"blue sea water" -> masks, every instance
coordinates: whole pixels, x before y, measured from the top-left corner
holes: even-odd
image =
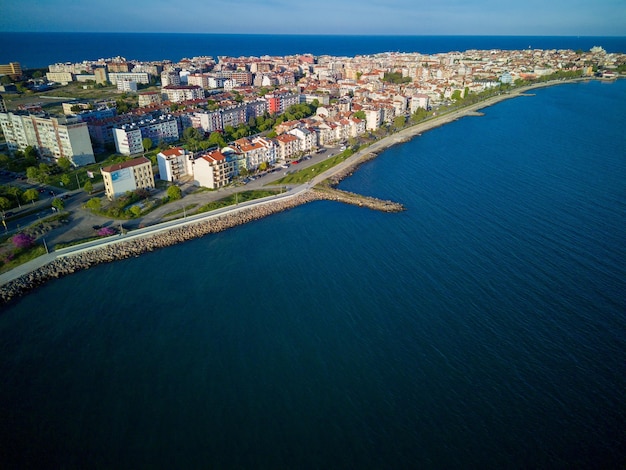
[[[0,63],[19,62],[23,68],[42,68],[58,62],[76,62],[121,56],[131,60],[168,60],[177,61],[185,57],[204,56],[236,56],[290,55],[308,53],[319,55],[352,56],[385,52],[415,52],[430,54],[454,51],[501,49],[505,50],[536,49],[566,49],[587,51],[596,46],[601,46],[608,52],[626,52],[626,37],[554,36],[372,36],[211,34],[113,33],[14,33],[0,32]]]
[[[244,226],[131,259],[97,267],[51,282],[3,309],[0,319],[0,449],[6,468],[552,468],[622,468],[626,459],[626,369],[626,80],[608,83],[595,81],[551,87],[487,108],[483,117],[467,117],[389,149],[343,182],[341,188],[405,203],[407,212],[387,214],[332,202],[315,202]]]

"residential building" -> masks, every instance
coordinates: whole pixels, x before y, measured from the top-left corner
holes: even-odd
[[[119,91],[126,92],[131,92],[136,93],[138,89],[137,82],[130,80],[125,79],[123,80],[118,80],[117,83],[117,88]]]
[[[177,119],[171,115],[163,115],[156,118],[123,125],[114,129],[113,133],[117,151],[124,155],[131,155],[143,152],[143,138],[150,138],[154,143],[165,142],[173,142],[179,140],[180,137]]]
[[[3,97],[0,94],[0,113],[6,113],[7,111],[6,104]]]
[[[161,76],[161,86],[164,87],[172,85],[173,86],[181,86],[180,74],[176,71],[163,71],[160,76]]]
[[[143,107],[148,106],[155,104],[161,104],[162,100],[161,93],[154,91],[147,92],[143,92],[138,94],[138,103],[139,107]]]
[[[299,150],[299,141],[297,137],[291,134],[283,134],[278,136],[274,139],[277,144],[277,158],[281,160],[288,160],[294,157]]]
[[[108,79],[113,85],[117,85],[118,81],[127,80],[134,81],[140,84],[150,84],[150,74],[143,72],[120,72],[116,73],[108,73]]]
[[[106,196],[110,201],[124,194],[128,191],[132,191],[142,188],[149,189],[155,187],[154,177],[150,160],[142,156],[137,158],[124,162],[105,167],[101,169]]]
[[[211,189],[216,189],[225,186],[230,183],[235,173],[235,162],[230,155],[226,155],[220,150],[214,150],[200,156],[194,160],[193,172],[194,178],[194,184]]]
[[[242,138],[237,140],[232,144],[236,151],[241,154],[244,161],[243,167],[250,171],[256,171],[263,162],[269,165],[274,165],[276,158],[276,145],[272,140],[261,137],[256,137],[252,139]]]
[[[184,149],[179,147],[163,150],[157,154],[157,159],[159,171],[159,179],[166,181],[179,181],[182,177],[193,174],[192,164],[193,160],[193,155],[189,153]]]
[[[97,84],[102,84],[102,85],[106,84],[109,79],[107,69],[104,67],[97,67],[93,69],[95,80]]]
[[[173,102],[179,102],[205,98],[204,97],[204,91],[201,87],[193,85],[181,85],[177,86],[173,85],[168,85],[163,87],[162,88],[162,94],[164,99]]]
[[[287,110],[290,106],[294,105],[299,104],[300,100],[299,94],[295,93],[276,93],[272,94],[268,94],[264,97],[268,103],[268,112],[271,114],[281,114]]]
[[[18,79],[22,75],[22,71],[21,66],[19,62],[11,62],[8,64],[0,64],[0,75],[6,75],[14,79]]]
[[[46,75],[47,80],[51,82],[56,82],[62,84],[67,84],[74,81],[74,74],[67,72],[47,72]]]
[[[60,158],[65,157],[69,159],[74,166],[81,166],[96,162],[88,131],[87,124],[75,118],[56,117],[48,117],[24,113],[9,113],[0,113],[0,125],[10,151],[23,150],[29,146],[35,147],[42,159],[56,162]]]

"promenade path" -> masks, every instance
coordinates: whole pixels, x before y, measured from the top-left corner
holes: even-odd
[[[142,218],[123,222],[124,229],[129,231],[122,236],[115,236],[56,250],[16,267],[10,271],[0,275],[0,286],[14,280],[47,264],[60,257],[71,255],[138,237],[148,236],[177,227],[206,220],[261,204],[267,204],[282,198],[293,197],[337,174],[341,174],[358,164],[371,154],[377,154],[390,147],[406,141],[424,132],[467,116],[480,116],[479,110],[506,99],[517,97],[534,88],[553,85],[561,82],[546,82],[516,89],[506,94],[501,94],[475,104],[440,115],[386,137],[364,148],[341,163],[320,174],[306,184],[288,188],[281,194],[247,202],[202,214],[179,218],[163,222],[166,215],[176,210],[175,203],[162,206]],[[225,188],[218,191],[191,193],[180,200],[180,209],[193,204],[202,205],[235,193],[271,185],[283,175],[277,174],[262,181],[258,180],[247,186]],[[75,226],[58,228],[58,233],[51,233],[46,235],[48,247],[67,239],[78,239],[93,236],[93,225],[104,222],[111,223],[110,219],[85,214]]]

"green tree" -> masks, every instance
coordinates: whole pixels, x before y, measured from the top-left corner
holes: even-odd
[[[131,205],[130,211],[133,217],[139,217],[141,214],[142,210],[140,206],[138,205],[133,205],[132,207]]]
[[[353,114],[354,116],[355,117],[361,120],[366,120],[366,116],[365,111],[361,110],[357,111]]]
[[[70,160],[66,157],[62,157],[57,160],[57,164],[61,170],[65,172],[69,171],[72,166],[72,164]]]
[[[31,166],[29,166],[26,170],[26,175],[29,180],[39,181],[40,177],[40,171],[37,167]]]
[[[394,119],[394,127],[396,130],[401,128],[404,127],[406,121],[405,116],[401,115],[400,116],[396,116]]]
[[[142,144],[145,151],[149,151],[152,148],[153,144],[152,140],[151,139],[146,137],[142,140]]]
[[[61,182],[64,187],[68,187],[70,183],[70,178],[68,174],[63,174],[61,177]]]
[[[30,188],[25,191],[22,196],[24,201],[33,203],[34,205],[34,201],[39,199],[39,193],[36,189],[32,188]]]
[[[83,187],[84,191],[90,194],[93,192],[93,185],[90,180],[87,180],[84,185]]]
[[[182,198],[182,192],[180,188],[180,187],[173,185],[169,187],[168,186],[167,193],[168,199],[171,201],[177,200]]]
[[[90,199],[89,200],[85,205],[89,210],[96,211],[96,212],[100,210],[102,205],[102,202],[100,198],[95,197]]]
[[[40,180],[43,184],[47,179],[51,172],[51,167],[44,163],[41,163],[39,166]]]
[[[0,197],[0,211],[4,212],[5,211],[11,207],[11,203],[10,203],[9,199],[8,199],[4,197]]]
[[[16,186],[8,186],[6,189],[6,193],[11,195],[15,197],[19,207],[21,208],[20,199],[21,198],[23,193],[21,189],[22,188],[20,188]]]
[[[64,208],[64,201],[60,198],[54,198],[51,204],[57,211],[62,211]]]
[[[221,148],[226,146],[226,143],[224,138],[221,133],[217,132],[212,132],[209,137],[209,141],[211,145],[215,145]]]

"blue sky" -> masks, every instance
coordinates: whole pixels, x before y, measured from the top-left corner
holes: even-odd
[[[539,35],[626,36],[626,0],[375,0],[241,0],[237,1],[215,0],[103,0],[0,0],[0,31],[57,32],[178,32],[203,33],[328,34],[483,35]]]

